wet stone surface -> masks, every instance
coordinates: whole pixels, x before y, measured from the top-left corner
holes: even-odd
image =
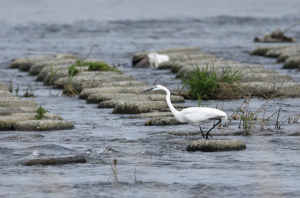
[[[187,148],[187,151],[199,151],[208,152],[227,151],[233,151],[242,150],[246,149],[246,145],[243,141],[239,140],[202,140],[198,141],[194,141],[189,144]]]
[[[185,124],[187,123],[182,123],[179,121],[174,117],[157,117],[155,118],[151,118],[146,121],[144,125],[147,126],[159,126],[176,125],[180,125]]]
[[[20,121],[15,123],[15,130],[22,131],[44,131],[63,130],[72,129],[74,128],[74,124],[70,122],[66,121],[56,120],[28,120],[26,121]]]
[[[33,159],[29,160],[23,164],[26,166],[43,165],[43,166],[52,165],[61,165],[65,164],[82,163],[86,163],[87,161],[85,157],[83,156],[71,156],[67,157],[51,158]]]
[[[128,101],[124,102],[119,102],[114,108],[112,113],[117,114],[134,114],[150,112],[152,110],[158,110],[167,108],[167,103],[162,101],[155,101],[157,102],[149,101],[142,101],[144,102],[136,101]]]
[[[252,55],[257,55],[261,56],[272,57],[277,58],[277,61],[280,62],[284,62],[284,64],[283,68],[288,69],[293,69],[300,68],[300,45],[286,45],[282,46],[280,45],[277,45],[273,46],[268,46],[258,47],[249,53]]]
[[[70,122],[61,121],[63,120],[61,116],[52,114],[45,112],[43,120],[35,120],[36,118],[38,107],[36,100],[22,100],[18,97],[0,97],[0,131],[16,130],[21,131],[35,131],[52,130],[73,129],[74,125]],[[4,83],[0,89],[6,90],[7,88]]]

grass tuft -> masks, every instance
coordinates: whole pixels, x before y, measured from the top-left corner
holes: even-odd
[[[76,67],[82,67],[87,66],[89,67],[88,71],[111,71],[122,72],[117,69],[111,66],[104,62],[86,62],[82,60],[77,60],[69,69],[69,76],[74,76],[79,73],[79,69]]]
[[[190,96],[195,99],[199,99],[222,98],[226,98],[230,95],[224,95],[225,91],[236,92],[235,83],[239,81],[241,77],[241,72],[237,70],[235,72],[228,67],[224,67],[226,68],[220,73],[217,72],[213,66],[209,68],[209,65],[205,65],[207,66],[202,68],[197,67],[194,72],[188,75],[187,78],[182,78],[183,83],[188,87]]]

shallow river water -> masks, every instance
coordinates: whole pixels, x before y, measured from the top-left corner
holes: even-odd
[[[15,88],[19,85],[21,95],[26,89],[34,89],[37,102],[52,113],[59,115],[75,124],[75,129],[62,131],[38,132],[0,131],[0,197],[232,197],[300,197],[300,157],[300,136],[289,136],[300,132],[299,123],[282,125],[281,130],[274,130],[265,136],[257,129],[249,136],[218,136],[214,139],[242,139],[247,145],[247,149],[242,151],[207,153],[186,151],[187,142],[202,138],[198,136],[186,136],[172,135],[165,132],[194,132],[198,130],[189,125],[149,127],[143,126],[145,119],[128,119],[112,113],[112,109],[97,109],[95,105],[88,104],[74,97],[61,97],[61,90],[52,90],[52,96],[49,96],[49,88],[35,82],[35,77],[8,68],[9,62],[12,58],[54,53],[76,53],[83,58],[89,52],[91,45],[95,45],[90,57],[104,60],[112,64],[119,64],[124,72],[132,75],[138,80],[165,85],[172,89],[181,86],[180,80],[168,71],[158,71],[154,69],[132,69],[130,63],[132,54],[139,51],[184,46],[199,46],[205,51],[227,59],[243,62],[263,64],[267,68],[272,68],[283,74],[289,73],[296,81],[300,82],[300,76],[297,70],[281,70],[282,64],[275,64],[276,60],[262,57],[249,56],[248,52],[259,45],[252,42],[255,36],[262,37],[267,30],[271,31],[279,27],[284,29],[300,20],[299,1],[281,1],[277,0],[257,1],[220,0],[214,1],[183,1],[179,0],[155,1],[122,0],[82,1],[76,0],[56,1],[20,0],[16,1],[0,0],[0,81],[8,83],[12,80]],[[39,157],[55,157],[72,155],[81,154],[87,158],[87,163],[56,166],[36,166],[28,167],[20,165],[24,160]],[[275,112],[279,107],[283,108],[281,122],[291,115],[299,114],[300,99],[274,99],[269,102],[268,114]],[[243,100],[203,101],[205,106],[215,107],[220,104],[229,115],[241,104]],[[118,159],[117,172],[118,182],[114,182],[109,160]],[[288,31],[288,35],[300,41],[300,26]],[[251,109],[256,110],[266,101],[254,98],[251,102]],[[238,130],[238,122],[234,122],[227,130]],[[197,101],[187,101],[184,105],[197,106]]]

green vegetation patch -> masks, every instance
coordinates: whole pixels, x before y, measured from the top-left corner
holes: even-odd
[[[183,83],[188,87],[190,97],[194,99],[205,99],[218,98],[222,99],[229,98],[237,98],[240,92],[237,83],[242,76],[240,71],[236,70],[235,71],[227,67],[221,72],[216,71],[214,67],[208,65],[202,68],[197,67],[194,72],[188,75],[187,78],[182,78]]]
[[[77,60],[69,69],[69,76],[74,76],[79,73],[80,70],[76,67],[82,67],[86,66],[88,67],[88,71],[109,71],[122,72],[117,69],[111,66],[104,62],[86,62],[82,60]]]
[[[42,106],[41,107],[40,105],[36,112],[38,114],[35,115],[35,119],[38,120],[40,120],[44,118],[46,116],[44,114],[50,111],[45,110]]]

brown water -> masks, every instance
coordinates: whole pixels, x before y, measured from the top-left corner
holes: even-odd
[[[0,81],[9,82],[12,78],[15,87],[19,84],[21,92],[32,85],[32,89],[43,87],[35,92],[38,103],[51,112],[59,115],[75,124],[75,130],[44,132],[22,132],[16,131],[0,132],[0,197],[231,197],[296,197],[300,195],[299,154],[299,136],[288,136],[299,131],[299,124],[284,125],[281,130],[274,130],[271,136],[258,136],[261,132],[257,129],[249,136],[214,137],[217,139],[240,139],[246,142],[248,148],[244,151],[212,153],[186,152],[186,143],[202,138],[198,136],[177,136],[162,132],[171,131],[197,131],[195,127],[189,125],[154,127],[143,127],[144,119],[126,119],[111,113],[112,109],[99,109],[76,98],[61,97],[61,91],[53,90],[50,98],[48,88],[34,82],[35,78],[8,68],[11,58],[53,53],[78,53],[80,57],[85,57],[91,46],[96,45],[91,55],[92,58],[99,58],[111,63],[122,65],[122,70],[140,80],[165,85],[173,89],[180,85],[180,81],[167,71],[159,71],[152,69],[131,69],[130,60],[133,53],[138,51],[183,46],[195,45],[220,57],[241,62],[259,63],[268,68],[274,68],[281,73],[291,73],[295,80],[300,81],[297,71],[281,70],[282,64],[276,64],[274,59],[248,56],[248,51],[257,47],[252,41],[254,36],[261,36],[268,30],[273,30],[279,27],[283,29],[299,20],[299,1],[213,1],[169,1],[63,1],[14,1],[2,0],[0,8],[0,65]],[[27,167],[20,165],[24,160],[38,157],[53,157],[66,156],[72,154],[81,154],[87,157],[87,163],[45,167],[39,166]],[[280,121],[299,113],[300,99],[275,99],[270,102],[268,107],[270,115],[282,106],[283,110]],[[223,104],[225,110],[229,115],[241,104],[243,100],[205,101],[203,105],[212,107]],[[114,182],[108,159],[117,159],[118,182]],[[300,40],[300,26],[288,31],[288,35]],[[257,110],[265,101],[254,98],[251,102],[251,109]],[[197,101],[187,101],[186,105],[197,106]],[[238,130],[236,121],[228,130]]]

